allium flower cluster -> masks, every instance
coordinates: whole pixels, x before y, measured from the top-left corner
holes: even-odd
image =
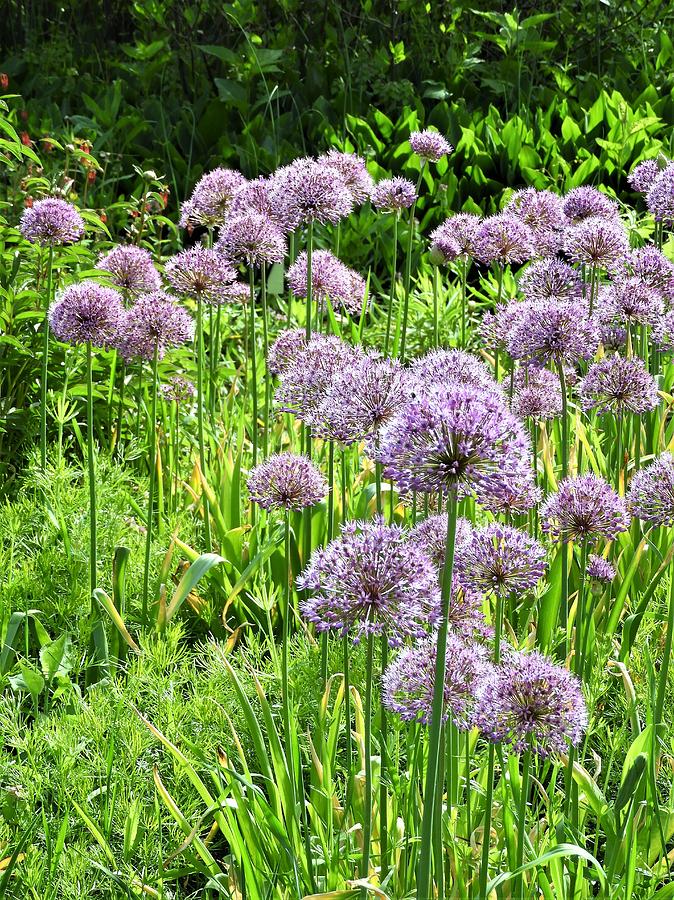
[[[484,593],[493,593],[503,597],[526,592],[534,588],[545,572],[545,550],[539,542],[517,528],[496,523],[473,529],[471,540],[457,559],[457,575],[461,583],[474,590]]]
[[[669,163],[657,176],[652,183],[647,194],[647,205],[649,210],[653,215],[656,221],[661,223],[668,228],[674,227],[674,163]]]
[[[269,348],[267,355],[267,368],[270,374],[275,375],[283,374],[294,362],[298,356],[307,346],[305,329],[289,329],[281,332]]]
[[[674,523],[674,456],[669,453],[663,453],[648,466],[636,472],[632,479],[629,489],[627,499],[628,508],[634,517],[662,526],[671,527]]]
[[[341,174],[334,166],[309,158],[301,158],[280,170],[272,176],[272,203],[284,220],[290,224],[293,230],[299,226],[313,222],[336,224],[353,210],[354,199]]]
[[[531,301],[548,300],[578,300],[582,295],[582,281],[576,269],[553,256],[530,263],[519,278],[519,286],[526,299]]]
[[[525,301],[520,304],[519,314],[510,331],[506,344],[508,351],[513,358],[537,362],[544,366],[551,362],[572,364],[592,357],[598,347],[599,337],[596,323],[589,318],[585,306],[579,301],[570,300],[560,301],[550,300],[533,302]]]
[[[365,160],[356,154],[341,152],[333,149],[318,158],[318,162],[335,169],[342,179],[356,205],[364,203],[371,195],[374,185],[372,177],[368,173]]]
[[[234,196],[245,183],[245,177],[236,171],[220,167],[203,175],[196,185],[190,198],[183,203],[179,223],[181,227],[193,227],[199,225],[213,227],[222,225],[226,218]]]
[[[661,292],[665,298],[671,302],[674,298],[674,263],[653,245],[649,244],[633,250],[625,262],[626,271],[638,278],[652,288]]]
[[[582,186],[569,191],[563,199],[563,212],[572,224],[576,224],[588,218],[597,217],[610,220],[619,218],[619,211],[617,203],[595,188],[588,186]]]
[[[529,314],[530,307],[526,303],[513,299],[506,303],[498,304],[493,312],[487,312],[483,317],[479,327],[480,335],[486,347],[490,349],[499,351],[508,349],[511,340],[511,336],[522,319]]]
[[[499,387],[485,363],[473,354],[457,349],[435,349],[413,360],[409,372],[417,384],[416,391],[426,391],[438,386],[457,383],[479,387],[485,390],[500,391]]]
[[[609,271],[617,270],[622,260],[629,253],[629,240],[622,224],[618,218],[605,218],[596,214],[583,219],[578,223],[566,231],[564,251],[574,262]]]
[[[266,216],[252,211],[248,211],[227,219],[220,232],[217,247],[229,260],[245,263],[251,267],[283,262],[286,252],[286,240],[283,231],[270,219]]]
[[[555,664],[538,652],[526,653],[509,653],[502,664],[494,668],[492,677],[487,680],[480,697],[476,718],[476,723],[485,736],[493,742],[509,744],[515,751],[522,752],[528,747],[539,756],[546,757],[555,752],[565,752],[569,743],[577,745],[587,727],[588,715],[579,680],[565,668]]]
[[[100,256],[97,265],[97,269],[105,271],[111,274],[111,282],[126,292],[134,294],[149,292],[159,289],[161,282],[159,274],[154,266],[150,253],[146,249],[130,244],[116,246],[106,253]]]
[[[651,287],[639,278],[631,277],[619,282],[615,281],[603,286],[599,293],[597,308],[597,315],[602,322],[634,323],[644,325],[653,325],[657,323],[663,312],[663,298],[657,289]]]
[[[84,223],[77,209],[69,203],[59,198],[46,198],[37,201],[30,207],[25,209],[22,215],[20,225],[20,231],[23,237],[30,242],[45,245],[58,245],[76,242],[81,239],[84,234]]]
[[[415,131],[410,134],[409,141],[412,151],[424,160],[435,162],[439,161],[442,157],[451,155],[454,149],[452,145],[439,133],[428,129],[420,132]]]
[[[227,259],[218,251],[201,246],[196,246],[179,253],[171,258],[165,266],[165,275],[174,290],[181,295],[195,297],[214,304],[227,302],[231,295],[231,283],[236,279],[236,272]]]
[[[446,513],[431,516],[418,522],[410,531],[408,541],[415,547],[429,556],[439,571],[443,570],[445,561],[448,523]],[[467,519],[459,517],[456,524],[455,543],[455,560],[458,561],[466,547],[470,542],[472,534],[472,528],[470,523]]]
[[[361,312],[365,290],[365,284],[361,276],[342,262],[328,250],[316,250],[312,255],[311,281],[312,287],[312,298],[323,306],[328,298],[333,304],[341,307],[353,315]],[[294,295],[305,299],[307,291],[307,252],[301,252],[287,273],[288,283]]]
[[[553,419],[561,416],[563,409],[561,385],[559,375],[545,368],[533,367],[518,370],[515,380],[515,389],[512,406],[513,411],[518,417],[539,420]]]
[[[649,159],[641,162],[636,165],[626,180],[637,193],[647,194],[656,178],[660,173],[661,169],[658,163],[657,159]]]
[[[298,588],[313,594],[302,603],[302,613],[319,631],[336,630],[344,634],[351,632],[357,641],[363,635],[385,633],[393,647],[411,638],[422,637],[439,618],[440,600],[437,572],[427,555],[410,547],[403,528],[386,525],[380,517],[373,520],[343,524],[341,536],[313,554],[308,567],[298,580]]]
[[[498,494],[484,498],[482,506],[494,515],[505,515],[509,516],[525,514],[540,503],[542,496],[542,492],[535,484],[531,470],[522,470],[513,477],[511,481],[504,484]]]
[[[475,255],[474,251],[476,238],[480,228],[481,220],[479,216],[467,213],[459,213],[450,217],[431,233],[430,238],[431,245],[430,247],[431,255],[441,263],[447,263],[456,259]]]
[[[69,286],[52,306],[49,312],[49,326],[59,340],[73,344],[91,343],[94,347],[106,347],[114,343],[118,337],[124,316],[124,309],[119,293],[113,289],[101,285],[93,281],[87,281]]]
[[[511,196],[505,209],[506,213],[515,215],[519,218],[531,229],[534,236],[534,245],[537,255],[555,254],[562,247],[562,232],[567,223],[563,208],[562,198],[553,192],[530,187],[514,192]]]
[[[547,498],[541,509],[542,530],[556,539],[560,539],[565,542],[586,539],[597,539],[601,537],[612,540],[620,533],[629,529],[630,517],[625,502],[606,481],[592,473],[563,479],[559,484],[558,491]]]
[[[610,582],[616,577],[616,571],[614,566],[605,558],[591,553],[588,558],[588,562],[586,572],[588,577],[597,581],[606,582]]]
[[[174,376],[166,383],[160,385],[160,393],[166,401],[181,404],[192,399],[196,396],[196,388],[192,382],[180,376]]]
[[[496,262],[502,265],[525,262],[535,255],[535,237],[533,231],[517,216],[507,211],[486,218],[482,222],[476,236],[474,248],[476,258],[487,265]]]
[[[674,350],[674,310],[670,310],[662,315],[653,325],[651,334],[653,342],[658,349],[667,352]]]
[[[390,179],[382,180],[375,185],[371,197],[373,205],[380,211],[397,213],[412,206],[417,198],[415,185],[407,179],[400,177],[395,177]]]
[[[601,413],[613,412],[621,414],[627,411],[639,414],[655,408],[659,401],[656,382],[647,370],[642,360],[638,357],[626,358],[612,356],[592,364],[578,386],[578,391],[583,409],[596,409]]]
[[[289,453],[280,453],[269,457],[251,471],[247,483],[250,499],[266,510],[281,509],[298,511],[322,502],[328,492],[328,484],[320,471],[308,457]]]
[[[416,721],[426,724],[430,721],[435,680],[435,672],[437,653],[437,637],[430,637],[402,650],[384,674],[382,682],[382,702],[387,709],[398,714],[405,721]],[[449,635],[447,641],[447,653],[444,677],[443,722],[450,717],[458,728],[465,730],[472,728],[475,707],[485,678],[491,667],[482,648],[476,644],[467,645],[457,637]]]
[[[187,311],[178,305],[173,298],[160,290],[147,294],[141,295],[125,316],[117,345],[124,358],[128,361],[134,358],[152,360],[156,349],[160,360],[168,349],[179,346],[191,340],[194,334],[194,323]]]

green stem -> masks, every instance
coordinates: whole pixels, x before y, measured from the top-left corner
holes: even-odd
[[[561,460],[562,476],[564,480],[568,475],[569,436],[568,421],[568,403],[565,376],[562,361],[558,360],[558,368],[562,400],[562,414],[561,418],[562,432]],[[568,545],[563,543],[561,549],[562,558],[561,601],[561,619],[562,625],[565,629],[568,619]]]
[[[255,283],[254,268],[250,264],[249,269],[250,301],[250,337],[251,345],[250,354],[251,362],[252,428],[252,465],[254,468],[257,464],[258,436],[258,396],[257,373],[256,323],[255,302]],[[251,513],[251,524],[255,525],[255,509],[254,504]]]
[[[381,702],[380,707],[380,727],[379,731],[380,749],[380,778],[379,801],[380,825],[379,824],[380,846],[380,882],[384,880],[388,874],[389,868],[388,829],[388,793],[387,786],[388,748],[388,718],[385,706]],[[382,636],[381,675],[383,677],[388,665],[388,639],[384,632]]]
[[[313,235],[313,221],[309,221],[307,228],[307,274],[306,297],[306,312],[305,333],[307,342],[310,340],[312,331],[312,302],[313,296],[312,273]]]
[[[266,370],[266,362],[268,354],[269,341],[268,322],[267,287],[266,267],[264,263],[261,264],[261,284],[262,306],[263,328],[263,349],[265,365],[264,392],[264,420],[263,443],[263,454],[266,459],[268,454],[270,426],[271,390],[272,378]]]
[[[290,552],[290,514],[286,509],[284,524],[284,545],[286,565],[286,580],[284,594],[284,604],[282,614],[282,643],[281,676],[282,709],[286,756],[292,792],[294,797],[295,789],[295,764],[293,758],[293,748],[291,734],[291,724],[289,686],[288,648],[289,640],[289,627],[292,593],[292,570]]]
[[[197,295],[196,343],[197,383],[197,416],[199,451],[199,460],[202,477],[206,479],[206,460],[204,430],[204,390],[203,379],[204,357],[203,314],[203,303],[201,295]],[[205,491],[202,490],[202,496],[204,520],[206,551],[211,552],[211,538],[209,504]]]
[[[54,248],[50,245],[48,254],[47,271],[47,285],[44,308],[42,360],[40,412],[40,439],[41,465],[42,471],[46,470],[47,458],[47,428],[46,424],[47,410],[47,388],[49,353],[49,326],[48,315],[51,302],[53,273],[53,266]]]
[[[374,633],[369,631],[367,638],[366,675],[364,719],[364,753],[365,775],[364,815],[363,832],[363,850],[361,862],[361,878],[367,878],[369,873],[371,836],[372,832],[372,803],[373,797],[372,774],[372,695],[374,644]]]
[[[464,350],[466,346],[467,293],[467,255],[463,253],[462,258],[461,287],[461,346]]]
[[[406,255],[404,281],[404,295],[401,340],[400,353],[400,358],[403,362],[405,358],[408,314],[409,310],[409,302],[411,283],[411,273],[412,253],[415,230],[415,214],[418,196],[422,180],[424,165],[424,161],[422,161],[415,192],[415,199],[410,210],[409,225],[409,234]]]
[[[574,669],[579,678],[582,682],[584,671],[584,650],[586,646],[585,637],[586,620],[585,597],[585,589],[588,551],[588,536],[584,534],[581,545],[580,573],[576,616],[575,655],[575,660]]]
[[[439,345],[439,322],[438,289],[439,267],[435,266],[433,270],[433,323],[434,345],[436,349]]]
[[[659,677],[654,714],[654,725],[663,722],[663,713],[666,695],[668,674],[670,663],[674,633],[674,563],[670,568],[670,588],[667,627],[664,650],[659,673]]]
[[[524,858],[525,831],[527,808],[527,802],[529,790],[529,775],[531,759],[531,748],[528,744],[522,756],[522,771],[520,789],[520,798],[518,820],[518,833],[517,848],[516,869],[523,865]],[[522,897],[524,886],[523,875],[519,875],[514,883],[513,897]]]
[[[335,497],[334,490],[334,467],[335,445],[333,440],[330,440],[328,447],[328,510],[327,533],[327,540],[328,544],[332,540],[334,533],[334,515],[335,517],[334,502]]]
[[[384,355],[387,356],[389,350],[391,333],[392,315],[395,297],[395,290],[397,275],[397,259],[398,237],[398,221],[399,215],[397,212],[394,217],[394,221],[392,251],[391,278],[388,308],[387,313],[386,336],[385,335]]]
[[[151,405],[149,433],[150,437],[149,458],[149,486],[148,509],[146,529],[145,557],[142,602],[142,620],[144,625],[148,625],[148,608],[150,569],[150,564],[154,511],[155,476],[156,470],[156,421],[158,366],[158,343],[156,342],[154,348],[152,370]]]

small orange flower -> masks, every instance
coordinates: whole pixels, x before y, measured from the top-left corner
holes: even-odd
[[[2,72],[0,75],[0,87],[5,90],[9,85],[9,77],[7,73]]]

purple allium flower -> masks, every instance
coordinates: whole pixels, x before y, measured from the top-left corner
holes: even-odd
[[[607,353],[616,352],[625,346],[627,338],[627,331],[625,327],[619,323],[602,321],[598,318],[599,335],[601,345]]]
[[[595,215],[584,219],[567,230],[564,251],[575,262],[610,271],[618,270],[621,262],[629,252],[629,241],[623,225],[618,218],[605,218]]]
[[[620,533],[629,529],[630,517],[625,502],[606,481],[596,475],[588,474],[565,478],[559,483],[557,492],[548,496],[541,509],[542,530],[556,539],[560,539],[564,542],[603,537],[611,541]]]
[[[505,208],[505,212],[517,216],[532,230],[534,237],[534,246],[538,254],[545,255],[556,253],[562,247],[562,232],[568,222],[563,211],[563,202],[560,196],[548,190],[537,190],[532,187],[515,191],[510,198]]]
[[[519,473],[508,482],[503,485],[499,494],[485,499],[482,506],[494,515],[505,515],[509,516],[525,514],[539,503],[542,497],[542,492],[534,483],[533,473],[529,470],[522,468]]]
[[[513,299],[508,302],[499,304],[495,307],[494,311],[485,313],[479,327],[480,335],[486,347],[495,350],[504,350],[508,348],[511,337],[520,322],[529,312],[529,304]]]
[[[298,511],[322,502],[328,492],[328,484],[320,471],[308,457],[285,452],[270,456],[250,472],[247,485],[251,500],[266,510],[281,509]]]
[[[26,208],[21,216],[20,231],[23,237],[30,242],[45,245],[58,245],[76,242],[84,236],[84,223],[77,209],[72,205],[63,200],[56,198],[45,198],[34,203],[32,207]]]
[[[584,409],[597,409],[599,413],[615,412],[619,415],[626,411],[639,414],[654,409],[659,401],[657,386],[655,380],[647,370],[642,360],[638,357],[626,358],[611,356],[591,365],[577,388]]]
[[[563,408],[561,386],[559,376],[547,369],[538,367],[529,367],[518,371],[515,380],[515,389],[512,408],[514,413],[521,418],[530,418],[534,420],[543,420],[556,418],[562,415]]]
[[[653,342],[661,351],[670,352],[674,349],[674,310],[667,311],[657,320],[652,329],[652,336]]]
[[[674,227],[674,163],[670,162],[656,177],[650,187],[647,194],[647,206],[657,222],[661,222],[665,227],[670,228]]]
[[[496,262],[502,265],[525,262],[535,254],[535,239],[533,231],[517,216],[507,211],[485,218],[482,222],[476,236],[474,249],[476,258],[487,265]]]
[[[415,490],[428,493],[442,490],[466,493],[475,493],[480,502],[500,494],[512,476],[520,473],[523,464],[527,465],[531,455],[529,439],[522,424],[510,413],[499,395],[470,385],[453,384],[423,394],[407,402],[400,411],[382,430],[380,437],[380,460],[384,463],[386,476],[396,481],[403,490]]]
[[[597,324],[588,317],[586,307],[579,301],[557,301],[550,299],[546,301],[531,302],[525,301],[519,305],[523,307],[508,337],[507,350],[514,359],[538,361],[541,365],[567,363],[572,364],[581,360],[590,359],[596,351],[599,341]]]
[[[615,281],[603,286],[599,293],[597,303],[597,315],[599,320],[605,324],[609,323],[655,325],[663,314],[663,301],[660,293],[638,278],[632,277],[619,282]]]
[[[437,652],[437,638],[433,636],[402,650],[384,673],[382,681],[382,701],[385,707],[398,715],[405,721],[416,721],[426,724],[430,722],[434,689]],[[484,649],[478,644],[468,645],[453,635],[448,635],[444,683],[443,722],[450,717],[458,728],[465,730],[472,728],[474,710],[482,684],[491,667]]]
[[[586,572],[588,577],[598,581],[610,582],[616,577],[616,569],[610,562],[603,557],[591,553],[588,558],[588,562]]]
[[[410,530],[408,540],[413,546],[429,555],[438,570],[442,572],[444,568],[448,522],[446,513],[431,516],[419,522]],[[458,517],[456,525],[455,546],[455,559],[457,560],[471,539],[472,529],[470,522],[462,517]]]
[[[674,263],[652,244],[648,244],[634,250],[625,261],[625,268],[628,273],[638,278],[650,287],[659,291],[670,301],[674,296]]]
[[[231,283],[236,279],[236,273],[230,262],[218,251],[201,246],[194,246],[175,255],[166,263],[165,274],[173,289],[180,295],[195,297],[214,304],[226,302],[231,294]]]
[[[587,727],[588,717],[579,680],[566,669],[553,663],[540,653],[509,653],[501,665],[494,667],[492,677],[488,679],[480,696],[475,723],[490,741],[510,744],[518,753],[530,747],[538,756],[545,757],[555,752],[564,752],[569,744],[577,745]]]
[[[440,610],[440,596],[437,573],[429,557],[409,546],[405,530],[395,525],[386,526],[380,516],[372,520],[344,523],[340,536],[322,549],[315,551],[307,568],[298,580],[298,588],[314,594],[302,603],[302,614],[321,631],[335,629],[343,633],[354,632],[357,640],[363,635],[385,633],[391,645],[395,646],[410,638],[421,637],[438,621]]]
[[[107,347],[118,338],[124,315],[124,309],[119,292],[93,281],[86,281],[67,287],[49,310],[49,326],[59,340],[73,344],[91,343],[94,347]]]
[[[124,358],[128,361],[134,358],[152,360],[156,348],[160,360],[167,350],[192,340],[194,333],[194,323],[187,311],[178,305],[173,298],[160,290],[150,293],[141,295],[125,315],[117,346]]]
[[[619,215],[618,205],[598,189],[588,186],[582,186],[569,191],[563,199],[563,212],[572,223],[576,224],[588,218],[618,219]]]
[[[471,541],[457,559],[457,576],[462,584],[482,593],[493,593],[503,597],[512,594],[520,594],[533,589],[545,573],[545,550],[541,544],[524,532],[511,526],[492,523],[473,530]]]
[[[661,172],[657,159],[648,159],[639,163],[634,167],[627,180],[630,185],[635,191],[643,194],[647,194],[654,181]]]
[[[375,186],[371,196],[372,204],[380,211],[398,213],[402,210],[411,207],[417,198],[415,185],[407,179],[399,177],[379,181]]]
[[[269,373],[273,375],[283,374],[294,362],[298,356],[307,346],[305,329],[290,329],[281,331],[275,340],[269,348],[267,356],[267,368]]]
[[[452,145],[438,132],[429,129],[419,132],[415,131],[410,134],[409,141],[412,151],[424,160],[435,162],[439,161],[442,157],[451,155],[454,149]]]
[[[204,225],[208,227],[221,226],[225,220],[230,208],[234,196],[245,182],[245,177],[236,171],[220,167],[203,175],[197,183],[190,198],[182,205],[179,223],[181,227],[193,227],[197,225]]]
[[[435,349],[413,360],[409,371],[417,385],[417,391],[427,391],[437,386],[457,383],[479,387],[485,390],[500,391],[499,386],[486,365],[482,360],[470,353],[459,349]]]
[[[286,240],[283,231],[270,219],[263,215],[250,211],[228,219],[221,229],[216,247],[230,260],[245,263],[249,266],[260,266],[265,263],[270,264],[283,262],[286,252]]]
[[[328,250],[313,251],[311,276],[312,288],[312,296],[322,307],[328,298],[334,304],[340,306],[351,313],[361,313],[365,286],[361,278]],[[307,252],[301,252],[287,273],[288,283],[295,296],[305,298],[307,291]]]
[[[236,192],[233,196],[229,213],[232,217],[251,213],[255,213],[264,217],[272,222],[285,233],[293,230],[293,223],[284,218],[284,210],[278,203],[273,202],[272,189],[272,181],[263,177],[259,177],[253,180],[245,182]]]
[[[325,154],[319,157],[318,162],[334,168],[339,174],[350,193],[356,205],[364,203],[371,195],[374,185],[373,180],[367,170],[365,160],[356,154],[342,152],[332,149]]]
[[[634,517],[662,526],[671,527],[674,523],[674,456],[668,452],[660,455],[648,466],[636,472],[631,481],[627,497],[628,508]]]
[[[166,383],[160,385],[160,393],[167,402],[173,402],[180,404],[193,399],[196,395],[196,389],[193,383],[181,376],[174,376]]]
[[[578,300],[582,295],[582,281],[576,269],[553,256],[530,263],[519,278],[519,286],[526,299],[531,301],[548,300]]]
[[[430,251],[441,263],[448,263],[455,259],[474,255],[475,241],[482,221],[479,216],[467,213],[459,213],[450,217],[431,233],[430,238],[431,244]]]
[[[123,290],[133,294],[148,292],[159,289],[161,282],[160,276],[154,266],[150,253],[145,249],[131,244],[115,246],[109,251],[99,257],[96,268],[108,272],[112,275],[111,282]]]
[[[272,203],[284,220],[292,224],[292,228],[315,221],[324,224],[336,224],[343,218],[349,215],[353,207],[353,197],[342,176],[335,167],[311,158],[301,158],[275,173],[271,178],[272,188]]]

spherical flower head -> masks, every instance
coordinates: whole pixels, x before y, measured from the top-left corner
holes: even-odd
[[[655,325],[662,316],[664,306],[662,297],[658,290],[653,288],[637,277],[631,277],[602,286],[598,296],[597,309],[597,315],[601,323]]]
[[[355,201],[342,176],[333,166],[310,158],[303,158],[296,161],[272,178],[272,202],[275,208],[281,210],[284,220],[292,224],[293,228],[313,222],[324,224],[336,224],[351,213]]]
[[[450,217],[431,233],[431,253],[440,263],[447,263],[459,258],[464,258],[475,255],[475,243],[482,221],[479,216],[467,213],[459,213]]]
[[[609,321],[602,321],[599,317],[598,322],[600,342],[606,353],[617,352],[626,345],[627,333],[625,326],[615,322]]]
[[[674,348],[674,310],[670,310],[662,315],[654,324],[651,332],[652,336],[653,342],[658,349],[665,352],[671,352]]]
[[[502,664],[494,668],[481,693],[476,716],[476,724],[490,741],[509,745],[518,753],[528,748],[541,757],[567,750],[568,744],[577,745],[587,727],[588,716],[579,680],[566,669],[554,663],[536,651],[529,653],[509,653]]]
[[[648,159],[639,163],[634,167],[627,180],[631,187],[638,193],[647,194],[653,183],[661,171],[657,159]]]
[[[161,282],[159,274],[155,268],[150,254],[146,249],[128,244],[115,246],[109,251],[99,257],[97,268],[110,273],[112,283],[126,292],[133,294],[149,292],[160,288]]]
[[[218,251],[201,246],[196,246],[179,253],[171,258],[165,265],[165,275],[174,290],[180,295],[193,297],[215,304],[226,302],[229,298],[232,283],[236,277],[236,272],[227,259]]]
[[[627,497],[628,508],[636,518],[662,526],[671,527],[674,523],[674,455],[664,452],[646,467],[637,471],[631,481]]]
[[[365,202],[371,195],[374,185],[373,180],[367,170],[365,160],[356,154],[343,152],[332,149],[318,158],[318,162],[333,168],[337,171],[351,195],[355,205],[359,205]]]
[[[480,335],[486,347],[490,349],[499,351],[508,349],[513,332],[523,318],[529,314],[529,307],[526,303],[513,299],[508,302],[499,304],[495,307],[494,311],[485,313],[479,327]]]
[[[264,217],[272,222],[285,233],[294,229],[294,223],[288,221],[282,206],[274,202],[272,190],[273,184],[271,180],[262,177],[246,182],[234,193],[229,211],[230,216],[238,216],[248,213],[255,213]]]
[[[156,347],[158,358],[162,359],[168,349],[179,346],[191,340],[194,334],[194,324],[188,312],[177,304],[173,298],[160,290],[147,294],[141,295],[125,315],[119,339],[117,343],[118,348],[127,361],[137,358],[149,360],[153,359]]]
[[[545,549],[538,541],[516,528],[498,523],[492,523],[473,530],[471,541],[457,559],[457,576],[464,585],[486,594],[493,593],[501,597],[524,593],[533,589],[545,573]]]
[[[525,262],[535,256],[535,237],[530,227],[519,218],[508,211],[484,218],[475,239],[475,255],[478,260],[486,264],[497,263],[501,265]]]
[[[514,413],[521,418],[529,418],[536,421],[553,419],[561,416],[563,410],[561,384],[559,376],[547,369],[538,367],[528,367],[518,370],[515,380],[515,388],[512,407]]]
[[[403,721],[419,722],[425,725],[430,722],[434,689],[438,639],[434,636],[417,642],[414,646],[403,649],[385,671],[382,681],[382,702],[387,709],[399,715]],[[443,722],[450,718],[459,729],[466,730],[472,728],[474,711],[483,683],[491,667],[483,647],[477,644],[467,644],[454,635],[448,635],[446,663],[444,677]]]
[[[86,281],[67,287],[49,310],[49,326],[59,340],[73,344],[83,344],[90,343],[96,347],[106,347],[115,342],[119,334],[124,315],[124,310],[119,293],[113,289],[101,285],[93,281]]]
[[[508,482],[504,484],[498,494],[487,497],[483,500],[483,507],[495,516],[500,515],[506,516],[523,515],[540,503],[542,496],[541,490],[536,486],[532,472],[529,468],[522,465],[516,475]]]
[[[320,471],[308,457],[289,453],[280,453],[269,457],[251,471],[248,480],[248,489],[251,501],[269,511],[277,509],[293,510],[297,511],[319,504],[328,493],[328,484]]]
[[[179,405],[193,399],[196,395],[196,389],[193,383],[181,376],[174,376],[167,382],[160,386],[160,392],[164,399],[169,402],[173,402]]]
[[[519,286],[526,299],[531,301],[548,300],[577,300],[581,298],[583,286],[582,281],[576,269],[553,256],[532,262],[525,270],[519,278]]]
[[[220,167],[203,175],[196,185],[190,198],[183,204],[179,223],[181,227],[193,227],[199,225],[210,227],[221,226],[224,222],[228,213],[234,196],[245,182],[245,177],[236,171]]]
[[[455,383],[466,385],[473,385],[484,390],[499,391],[500,387],[483,361],[474,355],[465,351],[456,349],[435,349],[413,360],[409,371],[416,383],[416,393],[426,391],[438,385],[447,385]]]
[[[625,262],[625,269],[627,273],[639,279],[650,287],[662,293],[663,297],[671,303],[674,298],[674,263],[667,258],[659,249],[651,244],[633,250]]]
[[[420,521],[410,530],[408,540],[413,546],[429,555],[439,572],[444,568],[448,524],[446,512],[426,518]],[[472,527],[469,521],[462,517],[457,517],[455,540],[455,559],[458,559],[465,548],[470,542],[472,534]]]
[[[312,298],[323,306],[327,300],[351,313],[361,312],[364,291],[364,287],[353,277],[358,275],[327,250],[316,250],[312,255],[311,283],[312,287]],[[295,296],[305,298],[307,293],[308,271],[308,258],[306,252],[301,252],[287,273],[288,283]]]
[[[518,217],[532,230],[534,237],[534,245],[537,253],[542,255],[555,254],[562,246],[562,231],[568,222],[563,210],[562,198],[553,192],[530,187],[516,191],[511,196],[506,206],[505,211]]]
[[[422,637],[439,618],[440,596],[436,570],[427,556],[409,546],[404,529],[394,525],[385,525],[381,516],[369,521],[346,523],[337,539],[313,554],[308,567],[298,580],[298,588],[313,593],[302,605],[302,613],[319,631],[336,630],[342,634],[351,633],[357,641],[363,635],[385,633],[391,645],[396,646],[411,638]]]
[[[512,358],[537,362],[542,365],[563,363],[572,364],[592,357],[598,347],[599,339],[597,324],[589,318],[585,306],[579,301],[559,301],[551,300],[534,302],[524,301],[518,317],[507,338],[507,348]]]
[[[674,163],[670,163],[656,176],[647,193],[647,206],[657,222],[661,223],[668,228],[674,227]]]
[[[220,231],[217,248],[229,260],[253,266],[283,262],[286,252],[286,240],[283,232],[269,217],[250,211],[227,219]]]
[[[289,329],[281,332],[269,348],[267,355],[267,368],[269,373],[273,375],[281,375],[292,365],[299,355],[307,346],[305,329]]]
[[[560,539],[564,542],[603,538],[613,541],[618,534],[627,530],[631,521],[625,502],[605,480],[591,473],[578,476],[565,478],[558,484],[558,491],[547,498],[541,509],[542,530],[556,539]]]
[[[381,432],[379,456],[385,467],[385,475],[398,483],[402,490],[415,490],[425,493],[444,491],[475,494],[480,502],[502,492],[510,477],[520,472],[523,464],[527,465],[531,455],[531,447],[523,426],[510,412],[497,394],[468,385],[455,384],[424,393],[407,402]]]
[[[591,553],[588,558],[586,573],[589,578],[602,582],[612,582],[616,575],[616,571],[614,566],[605,558]]]
[[[372,203],[376,209],[385,212],[399,213],[404,209],[410,208],[417,198],[415,185],[409,180],[401,177],[395,177],[377,182],[371,196]]]
[[[618,204],[596,188],[588,186],[581,186],[568,192],[563,199],[563,212],[572,224],[576,224],[588,218],[597,217],[610,220],[619,218]]]
[[[626,412],[640,414],[653,409],[658,405],[659,399],[656,382],[647,370],[642,360],[638,357],[626,358],[613,355],[591,365],[577,388],[583,409],[596,409],[601,413],[614,412],[620,415]]]
[[[609,271],[616,271],[629,251],[629,241],[623,225],[619,219],[594,215],[583,219],[566,231],[564,251],[568,257],[577,263]]]
[[[416,131],[411,133],[409,139],[410,146],[413,152],[425,161],[436,162],[445,156],[449,156],[453,153],[454,147],[439,133],[428,129],[423,131]]]
[[[25,209],[22,215],[20,225],[20,232],[25,239],[32,243],[52,246],[73,243],[81,239],[84,234],[84,223],[77,209],[69,203],[58,198],[47,198],[34,202],[32,206]]]

